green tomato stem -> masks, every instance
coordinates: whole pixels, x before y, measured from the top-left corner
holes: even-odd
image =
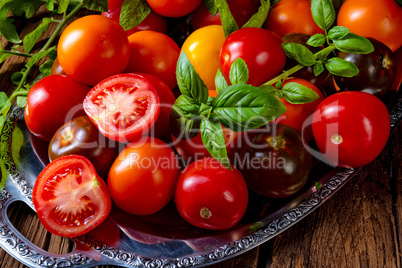
[[[14,55],[26,57],[32,57],[33,55],[34,54],[21,53],[23,52],[15,51],[3,50],[3,53]]]

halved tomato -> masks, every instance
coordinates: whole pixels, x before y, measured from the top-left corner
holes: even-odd
[[[158,94],[150,82],[142,75],[131,73],[126,73],[112,76],[102,81],[89,91],[84,101],[84,108],[86,113],[94,124],[98,127],[99,131],[108,138],[116,141],[125,142],[134,140],[146,134],[152,127],[158,118],[160,110],[160,102]]]
[[[78,236],[86,233],[93,229],[106,219],[111,209],[111,198],[105,182],[97,174],[94,167],[89,160],[82,156],[74,155],[67,155],[59,158],[48,164],[45,168],[39,175],[34,186],[32,195],[34,207],[41,222],[48,231],[59,236],[72,237]]]

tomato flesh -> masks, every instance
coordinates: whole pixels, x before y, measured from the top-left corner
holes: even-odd
[[[98,128],[101,133],[110,139],[118,141],[131,141],[142,136],[148,132],[155,123],[159,115],[160,108],[158,95],[151,83],[142,76],[137,74],[121,74],[109,78],[96,85],[88,94],[84,101],[84,107],[85,111],[92,121]]]
[[[57,159],[49,164],[39,175],[33,189],[33,202],[39,218],[46,229],[51,233],[62,236],[71,237],[81,235],[91,230],[100,224],[108,215],[111,209],[111,199],[105,183],[96,173],[93,165],[85,157],[76,155],[69,155]]]

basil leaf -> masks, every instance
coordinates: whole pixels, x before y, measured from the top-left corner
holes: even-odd
[[[237,30],[238,30],[238,26],[232,15],[230,11],[227,3],[226,0],[215,0],[215,5],[219,12],[223,29],[226,37],[233,32]]]
[[[218,160],[221,164],[227,168],[231,169],[231,168],[227,153],[224,136],[222,125],[220,124],[219,120],[214,120],[214,118],[208,119],[204,118],[201,122],[201,128],[200,126],[201,136],[202,140],[205,147],[211,155],[213,157]]]
[[[189,97],[184,95],[180,95],[176,100],[174,104],[174,106],[178,107],[181,110],[187,113],[196,114],[198,113],[200,109],[200,105],[193,99]]]
[[[218,11],[217,7],[215,5],[215,1],[213,0],[205,0],[205,4],[207,7],[207,8],[210,13],[210,14],[214,16]]]
[[[350,33],[350,30],[348,28],[341,26],[336,26],[331,29],[330,29],[328,33],[328,37],[332,40],[339,39],[341,39],[345,37]]]
[[[275,94],[275,93],[277,89],[274,87],[270,85],[262,85],[258,87],[260,88],[260,89],[265,91],[266,92],[271,94]]]
[[[231,85],[220,92],[216,98],[213,104],[214,107],[213,112],[219,119],[224,126],[235,131],[245,131],[257,128],[275,119],[285,112],[285,108],[283,105],[273,94],[247,84],[239,84],[235,85]]]
[[[225,88],[229,86],[228,85],[225,78],[224,77],[221,72],[219,68],[215,77],[215,85],[217,93],[218,93]]]
[[[26,53],[30,53],[30,52],[36,43],[40,36],[48,30],[48,25],[54,20],[51,18],[43,18],[42,23],[36,28],[31,32],[24,37],[23,42],[24,49]]]
[[[150,13],[151,9],[145,0],[125,0],[123,3],[121,10],[120,17],[120,24],[123,28],[126,31],[131,29],[135,27],[141,23]]]
[[[0,109],[7,103],[8,99],[8,97],[5,92],[0,92]]]
[[[309,38],[306,43],[307,45],[315,47],[320,47],[324,45],[326,40],[325,36],[322,34],[315,34]]]
[[[85,7],[86,8],[93,11],[104,12],[108,11],[108,0],[83,0],[83,3]]]
[[[337,39],[333,40],[333,43],[336,48],[341,51],[347,53],[366,54],[370,53],[374,51],[374,47],[373,46],[369,40],[361,36],[352,33],[348,33],[343,39]]]
[[[229,77],[231,84],[246,84],[249,78],[249,72],[247,66],[245,62],[242,58],[238,57],[232,64],[230,68]]]
[[[27,67],[25,68],[30,68],[37,62],[41,59],[46,56],[54,50],[56,49],[56,47],[52,47],[48,49],[47,50],[36,53],[34,56],[29,59],[25,66]]]
[[[169,124],[172,135],[182,140],[190,139],[195,137],[199,132],[200,120],[202,119],[196,114],[191,114],[179,109],[175,104],[172,108],[169,120]]]
[[[58,11],[56,11],[60,14],[65,13],[67,11],[70,1],[71,0],[60,0],[59,2]]]
[[[334,8],[331,0],[312,0],[311,3],[311,11],[313,19],[318,26],[326,32],[331,27],[335,20],[336,16],[335,10]]]
[[[295,82],[289,82],[291,83],[286,83],[282,88],[283,95],[285,100],[292,104],[300,104],[313,102],[319,98],[319,95],[313,90],[303,85],[299,84]]]
[[[352,77],[358,74],[359,70],[356,66],[356,65],[351,62],[342,59],[337,57],[335,57],[326,61],[325,64],[326,69],[332,74],[338,76],[348,77]]]
[[[313,65],[313,72],[315,76],[319,76],[325,69],[324,64],[320,62],[317,62],[317,63]]]
[[[199,111],[200,116],[208,119],[211,115],[213,108],[214,107],[205,104],[201,104]]]
[[[312,66],[316,61],[313,53],[306,47],[300,44],[295,43],[291,42],[284,42],[286,43],[282,43],[282,48],[286,55],[290,58],[297,61],[300,64],[304,66]]]
[[[205,103],[209,106],[212,106],[215,99],[215,97],[213,97],[209,96],[208,99],[207,103]]]
[[[261,28],[266,20],[270,9],[270,1],[266,0],[260,0],[261,4],[259,8],[257,13],[252,16],[242,27],[243,28],[252,27]]]
[[[196,72],[194,68],[191,64],[186,55],[185,52],[182,52],[179,57],[176,70],[176,75],[178,86],[183,95],[185,95],[195,100],[199,104],[207,102],[208,98],[208,90],[206,86],[199,76]]]

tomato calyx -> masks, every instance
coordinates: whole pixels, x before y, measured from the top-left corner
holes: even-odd
[[[343,141],[343,139],[341,135],[339,134],[335,134],[331,137],[331,141],[332,143],[337,145],[342,143]]]
[[[211,218],[212,214],[212,212],[206,207],[204,207],[200,209],[200,214],[201,218],[206,219],[207,219]]]

